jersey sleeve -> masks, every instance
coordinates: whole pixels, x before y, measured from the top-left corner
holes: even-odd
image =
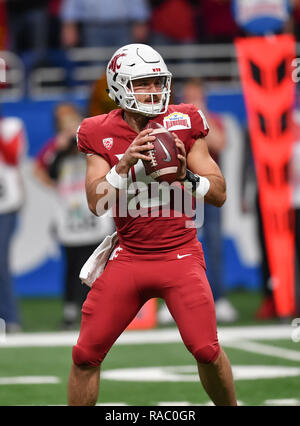
[[[207,135],[209,131],[209,127],[207,121],[203,112],[199,109],[192,105],[191,108],[191,118],[192,134],[192,138],[194,139],[203,138]]]
[[[77,130],[77,132],[76,137],[78,150],[86,154],[97,154],[97,153],[93,148],[93,147],[89,141],[88,136],[88,123],[87,119],[84,119]]]
[[[111,158],[108,151],[104,148],[103,143],[98,142],[102,140],[102,136],[103,121],[98,119],[105,116],[104,114],[103,116],[91,117],[84,119],[78,129],[76,137],[77,142],[78,150],[88,155],[97,155],[102,157],[112,166]]]
[[[187,105],[188,109],[188,113],[191,121],[191,128],[190,137],[187,142],[186,145],[186,152],[188,153],[194,144],[196,140],[200,138],[204,138],[208,133],[209,131],[209,127],[207,121],[203,112],[195,107],[194,105]]]

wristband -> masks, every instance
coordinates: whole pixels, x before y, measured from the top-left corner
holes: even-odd
[[[123,177],[116,172],[116,166],[113,166],[111,170],[107,173],[106,178],[106,179],[110,185],[111,185],[115,188],[120,190],[121,189],[127,189],[127,177]]]
[[[192,172],[188,169],[186,169],[186,175],[184,179],[182,180],[185,181],[190,182],[192,185],[192,191],[196,193],[196,197],[201,197],[203,198],[207,193],[210,187],[210,182],[206,177],[200,176],[199,175]]]
[[[196,189],[196,198],[200,197],[204,198],[204,197],[207,193],[209,191],[210,185],[210,181],[205,177],[199,176],[200,178],[198,185]]]

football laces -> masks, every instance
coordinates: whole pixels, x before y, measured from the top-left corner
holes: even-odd
[[[156,160],[155,153],[155,149],[151,149],[153,150],[149,150],[149,155],[151,158],[151,166],[154,167],[158,166],[158,164]]]

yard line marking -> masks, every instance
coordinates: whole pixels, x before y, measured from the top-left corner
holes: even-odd
[[[164,366],[148,367],[122,368],[107,370],[103,370],[101,374],[102,379],[111,381],[146,382],[199,382],[199,378],[197,369],[195,365],[190,365],[186,366]],[[259,365],[232,365],[233,376],[235,381],[244,380],[270,379],[275,378],[295,377],[300,376],[300,367]]]
[[[193,404],[187,401],[162,401],[157,403],[158,406],[189,406],[194,405],[199,406],[202,404]]]
[[[33,384],[56,384],[60,383],[60,379],[58,377],[52,376],[18,376],[14,377],[0,377],[0,385],[4,385]]]
[[[238,340],[242,339],[249,340],[254,340],[291,339],[292,333],[295,327],[293,327],[289,324],[277,324],[279,325],[259,326],[240,326],[222,327],[218,327],[218,335],[220,342],[224,343],[227,341]]]
[[[78,339],[79,331],[71,332],[52,332],[22,333],[7,335],[0,339],[0,347],[42,347],[73,346]],[[228,327],[218,327],[218,334],[220,343],[225,345],[229,342],[245,339],[265,340],[272,339],[290,339],[294,328],[290,325],[273,325],[269,326],[246,326],[238,327],[234,326]],[[133,344],[147,344],[174,343],[183,342],[177,328],[173,328],[168,328],[133,331],[125,331],[118,339],[115,343],[120,345]]]
[[[196,403],[185,401],[162,401],[157,403],[157,406],[215,406],[215,404],[211,401],[209,401],[205,403]],[[238,400],[237,403],[238,406],[242,406],[245,404],[240,400]]]
[[[128,404],[127,403],[119,402],[110,402],[104,403],[106,402],[100,402],[102,403],[97,403],[96,406],[128,406]]]
[[[231,341],[233,342],[226,342],[225,346],[239,349],[258,354],[262,354],[294,361],[300,361],[300,351],[297,351],[281,348],[274,346],[256,342],[248,341],[235,341],[237,342]]]
[[[268,405],[283,406],[299,406],[300,404],[300,400],[298,399],[291,398],[289,399],[272,399],[266,400],[265,399],[264,404]]]

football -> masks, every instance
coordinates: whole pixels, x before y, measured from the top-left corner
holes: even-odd
[[[146,175],[151,177],[157,181],[161,182],[165,181],[166,182],[171,183],[177,180],[177,176],[180,166],[180,161],[177,156],[179,152],[175,142],[174,136],[158,123],[150,121],[145,128],[152,128],[154,132],[150,133],[157,138],[152,143],[154,146],[153,150],[145,151],[145,155],[151,156],[151,161],[143,160],[144,166],[146,171]]]

